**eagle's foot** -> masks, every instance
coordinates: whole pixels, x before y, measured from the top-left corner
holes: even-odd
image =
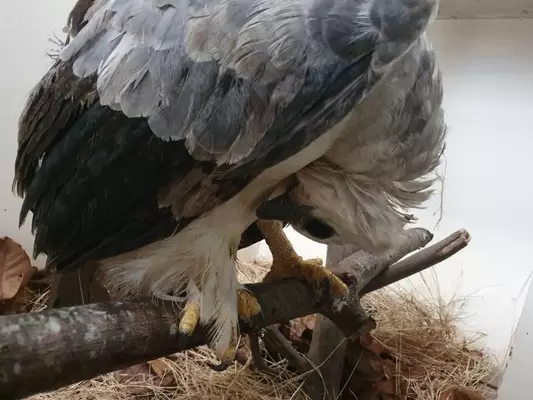
[[[246,289],[239,289],[236,291],[237,297],[237,308],[239,319],[246,322],[250,321],[261,312],[261,308],[256,298]],[[217,356],[221,362],[221,364],[217,366],[212,366],[212,368],[218,371],[224,369],[234,361],[240,337],[238,326],[232,329],[232,336],[230,340],[229,346],[225,349],[218,350],[214,349]]]
[[[327,280],[331,293],[335,300],[344,300],[348,297],[349,291],[348,287],[340,279],[327,269],[323,265],[322,259],[319,258],[304,260],[300,257],[295,257],[292,262],[280,264],[273,263],[271,269],[264,279],[265,282],[271,282],[282,279],[291,278],[301,279],[311,285],[315,291],[319,290],[322,283]]]
[[[196,301],[192,301],[187,303],[184,309],[179,325],[179,332],[186,335],[191,336],[193,333],[200,319],[200,304]]]
[[[231,336],[229,344],[226,348],[219,348],[216,346],[211,346],[220,362],[220,365],[208,365],[216,371],[222,371],[226,369],[234,362],[239,342],[240,336],[238,326],[235,326],[231,331]],[[261,312],[261,308],[256,298],[247,290],[243,288],[236,291],[237,299],[237,310],[239,319],[246,322],[250,321]]]
[[[237,289],[238,308],[238,312],[239,318],[245,321],[249,321],[261,312],[261,308],[257,300],[248,290],[244,289]]]
[[[209,347],[214,351],[216,356],[221,361],[219,365],[208,364],[209,367],[217,371],[222,371],[228,368],[234,361],[240,337],[239,332],[238,325],[232,327],[228,345],[221,347],[214,343],[209,343]],[[261,312],[261,308],[256,298],[246,289],[239,289],[236,291],[237,299],[237,310],[239,318],[245,321],[249,321]],[[179,325],[179,329],[180,333],[191,336],[196,328],[200,320],[200,304],[196,301],[189,301],[185,307]]]
[[[207,361],[207,366],[213,370],[219,372],[225,371],[228,368],[233,364],[236,356],[238,345],[239,338],[238,335],[234,335],[231,339],[229,346],[221,351],[217,351],[217,347],[212,343],[207,346],[212,350],[213,350],[220,363],[218,364],[214,364]]]
[[[344,302],[348,296],[349,289],[342,281],[323,266],[322,259],[318,258],[314,259],[304,260],[296,253],[286,235],[284,234],[283,227],[278,221],[268,221],[260,220],[256,222],[272,253],[273,261],[271,269],[264,280],[270,282],[287,278],[294,278],[303,280],[312,286],[317,293],[325,280],[329,284],[328,288],[331,292],[334,302]]]

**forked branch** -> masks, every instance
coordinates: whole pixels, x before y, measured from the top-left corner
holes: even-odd
[[[177,327],[177,311],[173,304],[155,303],[148,298],[135,301],[116,301],[0,317],[0,399],[16,399],[37,393],[52,390],[108,372],[202,345],[206,342],[206,330],[199,327],[191,337],[179,334]],[[242,333],[254,332],[271,325],[314,313],[326,315],[348,336],[373,326],[359,304],[360,295],[381,287],[405,276],[436,264],[466,245],[469,237],[466,231],[461,231],[428,248],[424,256],[415,255],[394,265],[389,265],[417,248],[423,247],[432,238],[428,231],[419,230],[418,242],[414,241],[401,252],[380,261],[365,254],[341,262],[340,274],[350,285],[352,295],[347,305],[339,310],[334,309],[327,287],[314,293],[306,283],[293,279],[269,284],[254,284],[246,286],[259,301],[263,312],[249,323],[241,321]]]

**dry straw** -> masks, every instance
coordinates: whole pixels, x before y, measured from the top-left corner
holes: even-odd
[[[394,287],[379,291],[366,296],[364,303],[378,322],[378,329],[372,334],[396,359],[396,371],[407,390],[399,399],[443,400],[442,394],[454,388],[479,390],[489,380],[494,371],[494,362],[479,348],[477,338],[466,340],[457,329],[458,300],[446,302],[437,297],[426,297]],[[306,399],[301,390],[301,379],[287,372],[285,363],[269,364],[278,371],[278,377],[269,377],[237,364],[225,372],[214,372],[205,366],[206,361],[216,362],[208,349],[202,348],[178,354],[172,359],[161,360],[167,374],[171,376],[172,387],[163,387],[159,376],[150,374],[147,367],[135,367],[128,371],[137,375],[128,380],[124,375],[112,373],[47,394],[32,396],[30,400],[69,400],[182,399],[220,400],[227,399],[257,400]],[[258,282],[268,269],[266,265],[240,263],[238,270],[242,282]],[[46,295],[35,293],[34,310],[43,308]]]

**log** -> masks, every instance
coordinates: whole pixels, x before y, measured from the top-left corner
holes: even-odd
[[[172,308],[171,304],[144,299],[133,301],[112,301],[72,307],[52,309],[40,312],[4,316],[0,317],[0,400],[16,399],[38,393],[52,390],[105,373],[206,344],[206,330],[199,327],[191,337],[178,333],[178,310]],[[314,313],[328,312],[335,320],[338,313],[331,313],[332,305],[325,289],[320,297],[301,281],[291,279],[271,284],[255,284],[246,286],[258,300],[263,312],[250,322],[241,321],[241,333],[253,332],[270,325]],[[338,322],[347,336],[360,328],[351,325],[354,321],[339,321]],[[287,293],[291,293],[290,302],[287,301]]]

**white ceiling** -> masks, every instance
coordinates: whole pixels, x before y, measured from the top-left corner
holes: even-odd
[[[439,18],[456,18],[460,19],[479,18],[533,18],[533,0],[440,0]]]

